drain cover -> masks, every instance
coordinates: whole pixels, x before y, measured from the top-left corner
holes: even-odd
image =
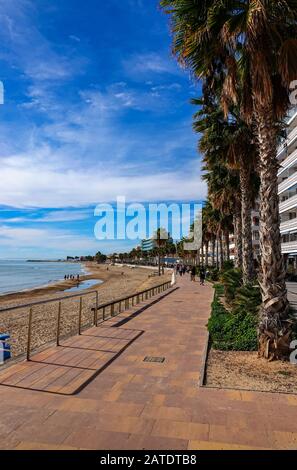
[[[164,363],[165,361],[165,357],[152,357],[148,356],[144,358],[144,362],[157,363]]]

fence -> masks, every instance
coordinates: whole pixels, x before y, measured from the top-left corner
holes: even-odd
[[[2,331],[10,334],[10,341],[12,358],[16,358],[24,356],[29,360],[32,352],[50,343],[55,343],[58,347],[62,339],[76,334],[81,335],[84,330],[92,326],[98,326],[103,322],[118,315],[145,300],[148,300],[154,296],[163,292],[170,288],[172,282],[168,281],[161,284],[133,294],[107,302],[103,304],[99,304],[99,296],[97,291],[93,291],[31,303],[5,308],[0,310],[0,326]],[[15,313],[6,321],[4,314],[10,312]]]

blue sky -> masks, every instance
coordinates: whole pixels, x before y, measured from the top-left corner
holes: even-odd
[[[194,110],[189,101],[191,97],[199,95],[200,90],[178,66],[170,54],[170,41],[168,19],[158,8],[158,2],[154,0],[109,0],[105,2],[95,0],[1,0],[0,13],[0,77],[5,87],[5,103],[0,108],[0,148],[1,170],[0,229],[0,258],[55,257],[93,253],[99,250],[106,252],[123,251],[134,246],[135,242],[97,241],[94,236],[94,208],[98,203],[115,201],[117,196],[125,196],[128,201],[144,202],[155,201],[197,201],[205,197],[205,185],[201,182],[199,157],[197,153],[197,137],[192,132],[191,121]]]

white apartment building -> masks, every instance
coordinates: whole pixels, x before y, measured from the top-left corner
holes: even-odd
[[[278,150],[278,158],[280,166],[278,174],[278,191],[280,202],[280,208],[281,224],[280,228],[282,237],[282,252],[285,256],[286,264],[293,265],[297,270],[297,107],[291,110],[288,119],[288,127],[286,131],[286,138]]]

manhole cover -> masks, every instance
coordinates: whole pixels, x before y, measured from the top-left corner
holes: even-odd
[[[165,361],[165,357],[151,357],[147,356],[146,358],[145,356],[144,362],[157,363],[164,363]]]

